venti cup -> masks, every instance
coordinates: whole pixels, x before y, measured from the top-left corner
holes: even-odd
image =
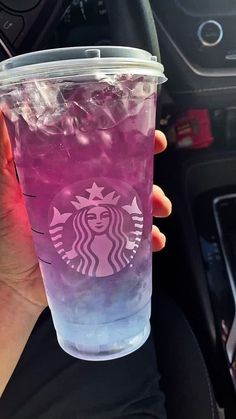
[[[0,104],[12,146],[17,171],[31,226],[33,239],[59,344],[67,352],[73,356],[88,360],[106,360],[121,357],[136,350],[145,342],[150,332],[150,321],[152,278],[152,252],[151,245],[153,161],[154,136],[157,98],[157,86],[166,80],[162,65],[146,51],[133,48],[115,47],[80,47],[36,52],[9,59],[0,64]]]

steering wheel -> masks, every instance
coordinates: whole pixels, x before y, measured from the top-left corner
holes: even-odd
[[[146,50],[157,57],[158,61],[160,61],[160,53],[158,39],[154,20],[149,0],[135,0],[129,1],[111,0],[107,0],[106,5],[107,7],[110,25],[110,29],[113,43],[115,45],[127,46],[141,48]]]

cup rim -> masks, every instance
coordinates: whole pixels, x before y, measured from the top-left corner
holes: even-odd
[[[162,64],[157,61],[156,57],[152,56],[149,52],[137,48],[123,47],[110,47],[106,46],[100,47],[89,47],[78,47],[62,48],[38,51],[11,58],[0,63],[0,88],[9,85],[20,83],[26,83],[31,80],[48,79],[67,77],[86,77],[94,76],[99,78],[99,73],[103,73],[103,77],[107,74],[132,74],[152,76],[158,78],[158,85],[167,80],[164,74],[164,68]],[[88,51],[98,52],[101,56],[88,57],[82,55]],[[112,53],[117,56],[108,56]],[[66,58],[59,59],[60,55]]]

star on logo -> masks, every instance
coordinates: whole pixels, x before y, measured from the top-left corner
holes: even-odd
[[[101,199],[103,198],[102,192],[104,188],[105,187],[98,187],[96,183],[94,182],[91,188],[85,190],[90,193],[89,199],[94,199],[95,197]]]
[[[78,202],[74,201],[71,201],[71,203],[75,208],[79,210],[86,207],[90,206],[105,205],[117,205],[117,203],[120,198],[120,196],[113,196],[115,195],[115,191],[113,191],[104,196],[102,194],[104,187],[100,187],[94,182],[91,188],[85,190],[90,194],[89,198],[87,198],[83,196],[76,196]]]

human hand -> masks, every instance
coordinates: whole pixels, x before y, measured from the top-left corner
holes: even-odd
[[[11,146],[10,141],[4,119],[0,112],[0,288],[6,288],[18,297],[22,297],[23,301],[33,305],[40,312],[47,306],[47,302],[38,261],[33,244],[31,230],[22,194],[16,176]]]
[[[40,270],[32,239],[31,229],[29,223],[23,197],[16,177],[11,147],[7,129],[2,115],[0,113],[0,222],[0,285],[4,285],[10,289],[25,300],[42,310],[46,307],[47,302]],[[171,211],[171,203],[159,187],[153,186],[153,215],[157,217],[165,217],[169,215]],[[165,237],[156,226],[153,226],[153,251],[161,250],[165,244]],[[166,147],[166,139],[164,134],[160,131],[156,131],[155,140],[155,153],[161,153]]]

